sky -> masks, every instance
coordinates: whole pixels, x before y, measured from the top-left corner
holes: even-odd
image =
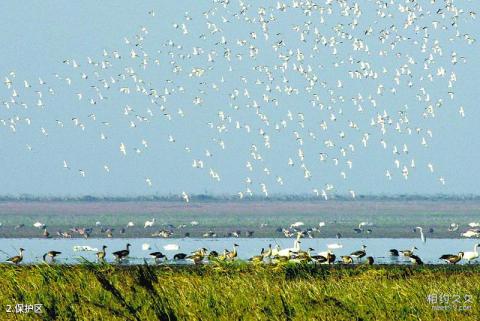
[[[408,76],[402,75],[397,94],[375,95],[379,84],[392,88],[392,74],[411,57],[417,62],[410,66],[414,79],[429,72],[422,69],[425,54],[420,51],[422,36],[407,30],[403,33],[420,41],[418,45],[403,41],[384,58],[376,53],[388,47],[362,31],[372,25],[375,33],[394,24],[401,30],[406,18],[393,6],[387,10],[394,15],[384,20],[378,17],[373,1],[362,2],[362,15],[358,18],[359,26],[355,31],[347,25],[353,18],[341,15],[337,5],[322,24],[318,12],[306,17],[303,11],[291,8],[285,12],[273,9],[275,20],[269,23],[270,39],[265,42],[259,22],[249,23],[232,16],[240,11],[236,0],[226,8],[211,1],[85,1],[74,3],[47,1],[0,2],[0,11],[6,13],[0,22],[3,31],[0,49],[0,77],[12,79],[12,89],[0,84],[0,118],[7,123],[0,127],[0,195],[56,196],[101,195],[116,196],[197,194],[230,195],[250,189],[255,195],[263,195],[262,183],[268,187],[269,194],[311,194],[314,189],[321,190],[333,185],[332,193],[381,194],[480,194],[480,144],[478,132],[480,113],[476,103],[480,53],[477,42],[470,45],[464,40],[449,41],[453,31],[434,30],[431,22],[440,19],[433,14],[419,19],[430,26],[429,47],[437,39],[444,54],[436,56],[431,73],[441,66],[456,73],[454,100],[448,98],[447,78],[405,86]],[[340,39],[336,57],[329,46],[313,52],[313,25],[329,39],[340,23],[346,32],[366,40],[372,55],[353,51],[350,39]],[[384,111],[397,120],[400,111],[407,111],[411,129],[420,128],[422,133],[409,135],[395,131],[393,125],[383,137],[377,127],[370,126],[371,117]],[[384,66],[390,72],[375,79],[352,80],[348,75],[348,57],[367,62],[379,73]],[[167,101],[158,100],[152,104],[150,96],[136,92],[132,80],[117,81],[129,66],[133,68],[147,90],[154,88],[162,95],[168,90]],[[268,65],[275,80],[272,86],[291,86],[300,90],[299,94],[269,92],[279,105],[263,102],[267,77],[257,69]],[[416,99],[421,87],[427,90],[433,103],[440,98],[444,101],[433,118],[421,116],[427,104]],[[312,66],[319,83],[308,93],[305,79],[292,69],[294,65]],[[478,37],[478,22],[467,15],[458,21],[460,33]],[[268,1],[244,1],[249,5],[248,16],[258,18],[258,7],[270,7]],[[293,50],[286,75],[278,70],[280,53],[288,54],[288,48]],[[293,27],[305,28],[306,21],[312,28],[305,43],[300,40]],[[478,11],[479,4],[474,1],[455,1],[465,11]],[[467,58],[467,63],[450,64],[450,54],[454,51]],[[105,69],[88,65],[87,56],[96,62],[109,61],[112,65]],[[148,54],[148,67],[141,67],[142,57],[130,58],[132,48],[139,54]],[[274,125],[286,120],[289,110],[293,116],[285,129],[276,130]],[[355,145],[355,150],[343,158],[339,149],[350,144]],[[393,144],[401,150],[404,143],[408,145],[409,153],[392,154]],[[360,95],[364,98],[362,113],[351,99]],[[190,76],[191,70],[201,66],[206,70],[201,77]],[[325,110],[312,105],[311,101],[316,95],[325,105]],[[282,38],[286,46],[275,52],[271,47]],[[249,44],[258,48],[259,55],[249,58]],[[230,63],[224,57],[224,48],[231,48],[233,53]],[[272,147],[266,148],[261,129],[270,137]],[[206,53],[216,51],[215,62],[206,62]],[[297,48],[305,55],[303,63],[295,60]],[[203,160],[204,169],[191,167],[194,160]],[[220,27],[221,31],[213,34],[206,21]],[[106,90],[101,80],[118,79]],[[438,4],[431,6],[422,0],[425,10],[437,11]],[[133,93],[126,95],[118,92],[121,86],[130,88]],[[42,91],[43,108],[36,106],[39,96],[35,91]],[[364,148],[361,141],[363,134],[369,134],[368,146]],[[401,175],[403,164],[409,168],[408,180]],[[372,107],[367,98],[374,95],[378,107]],[[11,101],[13,88],[17,91],[16,103],[4,104]],[[336,146],[329,149],[323,142],[330,138]],[[119,150],[120,143],[125,143],[127,154],[123,156]],[[253,147],[261,155],[262,160],[252,158]],[[191,102],[196,97],[202,97],[203,103],[197,106]],[[221,176],[219,181],[210,176],[210,168]],[[191,55],[194,47],[203,50],[205,54]],[[321,121],[328,122],[328,131],[320,130]],[[176,63],[183,70],[176,74],[171,71]],[[75,126],[72,118],[77,118],[86,128]],[[235,90],[241,92],[235,100],[228,98]],[[319,154],[328,154],[327,162],[319,161]],[[312,175],[306,180],[302,162]],[[428,147],[420,145],[421,137],[427,137]],[[350,129],[349,122],[358,123],[359,130]],[[101,101],[93,85],[107,98]],[[298,148],[305,153],[305,161],[299,159]],[[188,35],[181,31],[182,22],[188,27]],[[459,106],[464,106],[465,118],[459,115]],[[392,181],[385,177],[386,169],[392,172]],[[11,118],[15,120],[15,132],[9,127]],[[381,148],[381,138],[389,144],[387,149]],[[394,159],[401,161],[401,168],[395,169]],[[428,170],[427,163],[434,164],[434,174]],[[236,40],[247,40],[247,45],[241,47]],[[202,14],[215,7],[207,19]],[[260,113],[251,105],[260,102]],[[302,146],[295,137],[295,131],[301,136]],[[219,44],[223,35],[229,45]],[[134,110],[125,116],[126,105]],[[248,161],[253,165],[252,172],[245,166]],[[114,50],[123,58],[112,58]],[[25,88],[23,80],[28,81],[32,88]],[[178,108],[185,112],[184,118],[179,115]],[[411,158],[415,160],[415,168],[410,167]],[[218,91],[212,89],[212,83],[220,87]],[[345,139],[339,138],[340,131],[346,134]],[[220,112],[232,121],[221,119]],[[301,128],[299,114],[305,119]],[[257,33],[257,39],[252,39],[251,32]],[[142,40],[135,40],[135,35],[142,35]],[[427,128],[433,133],[431,138],[426,133]],[[345,165],[352,160],[352,170]],[[80,68],[71,66],[74,59]],[[295,166],[287,165],[291,157]],[[39,77],[47,83],[40,86]],[[329,120],[333,113],[338,120]],[[252,127],[249,134],[244,125]],[[102,132],[108,139],[100,140]],[[62,167],[65,159],[69,169]],[[204,155],[207,149],[213,157]]]

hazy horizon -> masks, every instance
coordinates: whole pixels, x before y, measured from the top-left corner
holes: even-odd
[[[307,193],[299,194],[275,194],[265,197],[258,195],[245,198],[241,200],[234,194],[198,194],[190,194],[190,202],[201,201],[217,201],[275,201],[316,200],[324,202],[339,200],[351,201],[353,202],[363,200],[464,200],[475,200],[480,199],[480,194],[444,194],[440,193],[432,194],[360,194],[353,200],[349,194],[333,194],[326,200]],[[26,193],[17,195],[0,195],[0,201],[18,200],[22,201],[49,200],[80,200],[84,201],[119,200],[131,200],[148,201],[152,200],[167,201],[184,201],[180,195],[173,193],[168,194],[122,195],[108,195],[94,194],[72,195],[35,195]]]

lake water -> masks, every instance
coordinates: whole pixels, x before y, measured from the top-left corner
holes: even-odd
[[[9,256],[17,255],[18,248],[23,247],[25,250],[23,263],[36,263],[41,262],[43,254],[51,250],[63,252],[57,258],[57,263],[75,264],[84,258],[90,261],[96,261],[95,251],[73,251],[74,246],[89,246],[100,250],[103,244],[107,246],[107,261],[115,261],[112,252],[124,249],[127,243],[132,244],[129,263],[134,264],[143,263],[145,258],[153,263],[148,254],[154,251],[160,251],[172,259],[174,254],[181,252],[188,253],[202,247],[222,253],[225,248],[231,250],[234,243],[239,244],[238,257],[243,260],[260,253],[261,247],[268,248],[269,243],[273,246],[279,245],[283,248],[293,247],[293,239],[253,238],[200,238],[166,239],[139,238],[123,239],[26,239],[5,238],[0,240],[0,261],[4,261]],[[367,245],[367,255],[375,257],[375,263],[411,264],[403,257],[395,258],[390,257],[388,250],[394,248],[400,250],[409,249],[415,246],[419,249],[414,252],[426,263],[437,264],[442,263],[438,258],[443,254],[456,254],[460,251],[473,251],[473,247],[479,241],[474,239],[428,239],[426,243],[422,243],[420,239],[392,239],[387,238],[347,239],[302,239],[301,249],[306,249],[310,247],[316,249],[312,253],[327,251],[327,245],[335,243],[342,244],[342,248],[333,250],[337,256],[346,255],[360,248],[362,244]],[[162,248],[168,244],[175,244],[179,246],[179,250],[169,251]],[[151,250],[143,250],[142,246],[146,243],[150,245]]]

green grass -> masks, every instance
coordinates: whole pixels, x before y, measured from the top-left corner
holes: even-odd
[[[86,264],[75,266],[60,266],[34,265],[17,267],[0,265],[0,306],[18,303],[43,303],[43,315],[17,315],[2,313],[1,320],[64,320],[275,320],[477,320],[480,313],[478,302],[480,291],[480,267],[474,266],[449,267],[445,266],[404,267],[394,266],[324,266],[316,267],[311,265],[257,266],[238,263],[216,265],[175,267],[160,266],[123,266]],[[461,295],[472,295],[471,311],[437,311],[427,300],[428,294]]]

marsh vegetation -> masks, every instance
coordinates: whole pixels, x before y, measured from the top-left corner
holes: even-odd
[[[418,267],[396,266],[356,266],[268,265],[249,265],[239,262],[196,266],[151,266],[147,265],[125,266],[87,264],[72,266],[29,265],[20,267],[0,265],[0,305],[3,307],[17,303],[43,304],[43,313],[35,316],[42,320],[373,320],[477,320],[480,313],[478,305],[480,274],[480,266],[428,266]],[[32,315],[2,314],[16,320],[32,320]],[[450,302],[439,302],[442,296],[449,296]],[[453,302],[456,295],[462,299],[458,303]],[[433,294],[438,301],[432,303]],[[471,302],[464,301],[467,295]],[[458,310],[466,307],[465,311]]]

